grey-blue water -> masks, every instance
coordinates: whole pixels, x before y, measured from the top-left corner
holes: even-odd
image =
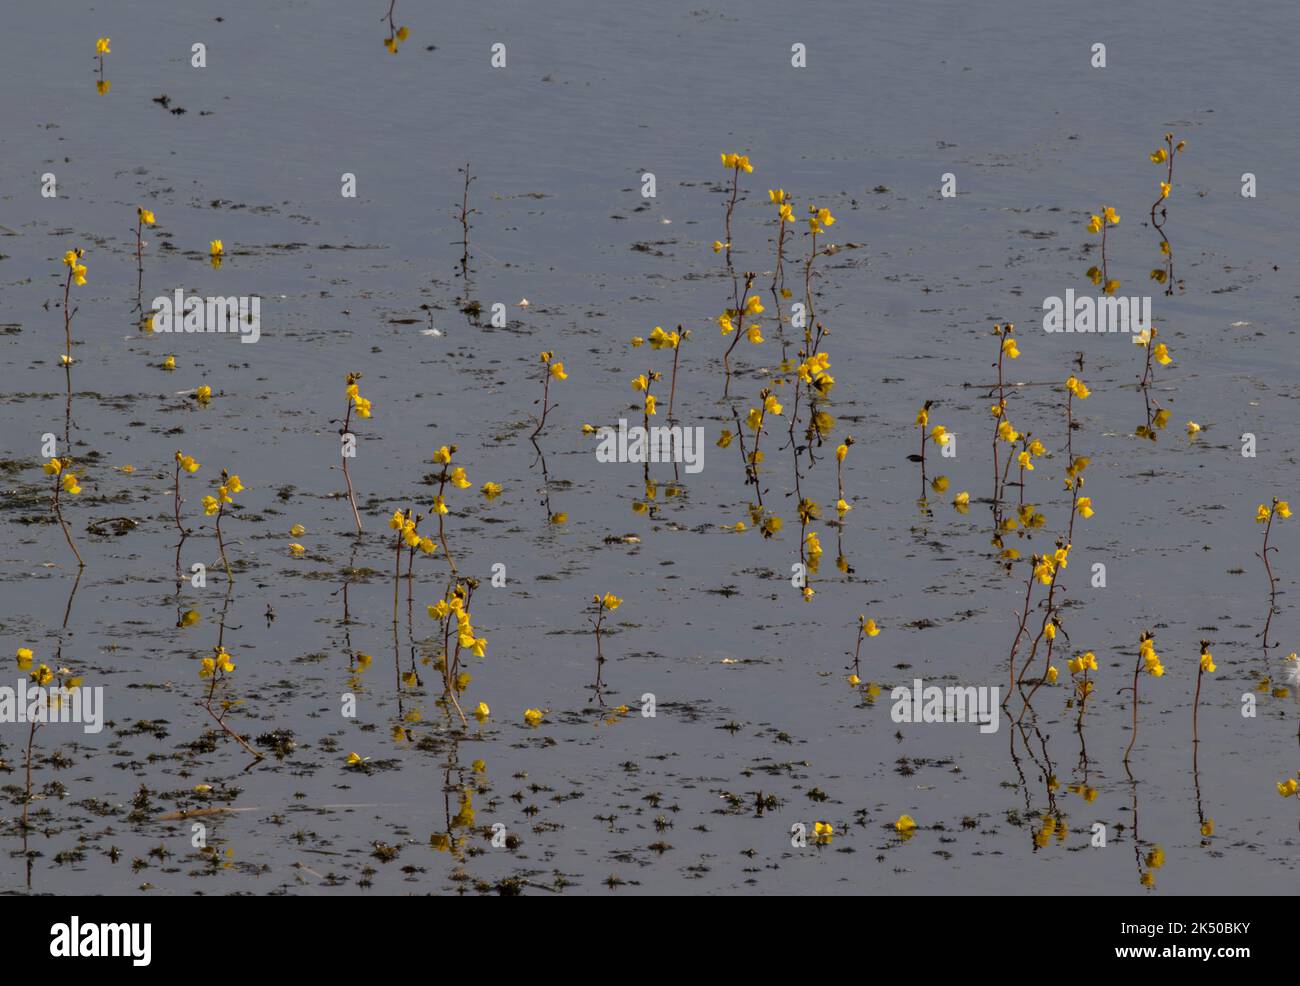
[[[0,659],[23,646],[103,687],[109,723],[98,735],[56,723],[36,730],[27,828],[27,725],[0,724],[0,888],[13,893],[861,893],[1280,894],[1294,891],[1300,806],[1274,786],[1300,769],[1296,692],[1285,656],[1300,647],[1295,520],[1273,524],[1277,611],[1260,646],[1270,598],[1255,507],[1296,494],[1295,7],[1287,4],[845,3],[396,3],[393,26],[409,29],[390,55],[387,3],[244,1],[194,6],[138,1],[80,5],[8,4],[0,37],[0,361]],[[1078,521],[1062,591],[1059,681],[1011,703],[998,728],[893,722],[889,689],[913,681],[1006,688],[1030,554],[1050,550],[1069,524],[1062,384],[1080,351],[1091,397],[1075,407],[1095,517]],[[835,214],[813,284],[835,386],[823,407],[836,423],[800,479],[825,553],[808,601],[789,579],[801,550],[785,421],[764,435],[763,500],[785,525],[772,539],[753,528],[741,452],[712,444],[777,378],[787,417],[796,404],[780,341],[794,357],[809,202]],[[453,443],[474,488],[447,492],[446,539],[462,575],[479,579],[470,609],[487,646],[462,701],[492,710],[466,728],[440,702],[439,635],[425,609],[448,590],[443,557],[417,557],[393,618],[391,512],[430,508],[435,449]],[[1042,299],[1085,290],[1101,252],[1083,226],[1105,204],[1123,217],[1107,236],[1107,267],[1124,294],[1147,295],[1172,359],[1147,392],[1170,417],[1148,441],[1142,351],[1125,336],[1047,335]],[[628,342],[680,324],[692,332],[680,352],[674,416],[707,436],[702,473],[655,464],[652,508],[639,464],[601,463],[581,426],[641,419],[632,377],[658,369],[664,411],[672,354]],[[991,545],[993,324],[1014,321],[1022,355],[1007,369],[1009,417],[1047,446],[1024,490],[1045,526],[1003,534],[1022,557],[1007,574]],[[262,298],[261,340],[142,332],[135,305],[176,291]],[[733,268],[757,273],[766,343],[739,343],[727,402],[717,316],[733,302],[722,234],[729,178],[720,151],[750,156],[733,222]],[[1148,276],[1165,263],[1148,216],[1163,169],[1147,160],[1167,131],[1182,141],[1165,226],[1176,266],[1172,296]],[[374,405],[350,468],[366,533],[355,539],[338,453],[348,371]],[[265,756],[258,763],[205,712],[200,666],[221,637],[237,666],[219,695],[238,702],[225,721]],[[926,459],[950,484],[919,510],[916,408],[958,435],[956,459]],[[61,504],[86,565],[82,575],[52,514],[41,444],[56,434],[82,482]],[[84,246],[87,285],[74,288],[71,449],[64,448],[63,252]],[[788,190],[801,223],[788,239],[782,327],[769,291],[777,228],[768,188]],[[200,503],[225,467],[247,485],[223,521],[231,582]],[[1142,677],[1139,737],[1125,773],[1138,637],[1153,629],[1167,674]],[[1065,659],[1096,652],[1096,689],[1079,732]],[[179,592],[171,475],[177,448],[203,464],[185,480]],[[602,641],[604,695],[596,697],[592,594],[622,597]],[[871,702],[845,680],[861,612],[883,628],[861,651]],[[535,452],[542,349],[566,365]],[[1202,638],[1219,668],[1203,680],[1194,772],[1191,703]],[[838,523],[834,446],[851,433],[844,492],[853,509]],[[467,272],[457,219],[465,163],[473,173]],[[792,825],[833,824],[830,845],[792,846]],[[137,299],[135,208],[153,210]],[[111,37],[101,96],[94,40]],[[907,840],[892,825],[904,813],[919,825]],[[189,584],[192,564],[209,567],[205,589]]]

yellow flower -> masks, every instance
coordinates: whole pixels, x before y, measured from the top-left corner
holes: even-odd
[[[174,355],[168,355],[163,361],[161,365],[164,370],[171,371],[175,371],[176,364]]]
[[[1163,181],[1159,183],[1162,199],[1166,198],[1170,195],[1171,189],[1171,184]]]
[[[490,714],[490,708],[486,702],[480,701],[474,711],[474,715],[480,722],[486,720]]]
[[[61,459],[53,458],[42,465],[43,471],[48,475],[57,475],[62,472],[63,466]]]
[[[1255,519],[1257,523],[1267,523],[1271,514],[1271,510],[1266,504],[1260,504],[1257,509],[1257,513]]]
[[[1055,684],[1058,679],[1059,674],[1057,666],[1049,666],[1046,678],[1049,684]]]
[[[999,438],[1009,443],[1013,443],[1020,438],[1020,434],[1013,428],[1008,420],[1004,419],[999,422],[997,433]]]
[[[913,818],[907,814],[902,814],[894,824],[894,828],[899,832],[903,833],[910,832],[916,828],[917,824]]]
[[[657,413],[656,407],[657,399],[653,394],[647,394],[645,398],[645,411],[646,415],[656,415]]]
[[[1172,360],[1167,347],[1166,343],[1158,343],[1153,351],[1153,358],[1162,365],[1168,365]]]
[[[219,257],[224,255],[224,245],[222,240],[218,239],[210,241],[210,255],[214,257]]]
[[[1188,421],[1186,426],[1187,434],[1190,436],[1194,436],[1202,430],[1202,426],[1193,421]]]
[[[1091,505],[1091,498],[1086,496],[1078,498],[1076,509],[1082,518],[1086,519],[1091,518],[1095,512]]]
[[[715,444],[720,448],[725,448],[729,447],[733,440],[733,436],[729,429],[721,429],[720,437]]]
[[[1012,359],[1018,358],[1020,353],[1017,347],[1017,340],[1011,336],[1007,336],[1002,340],[1001,350],[1003,354]]]
[[[843,444],[838,445],[835,451],[837,461],[842,463],[846,458],[848,450],[848,445],[841,443]]]
[[[1044,556],[1038,556],[1033,569],[1033,577],[1043,585],[1049,585],[1053,582],[1055,574],[1055,566],[1051,559]]]
[[[1103,212],[1105,220],[1108,225],[1115,225],[1119,224],[1121,216],[1110,206],[1105,206]]]
[[[782,414],[783,406],[779,403],[774,395],[768,394],[764,401],[764,414],[769,414],[778,415]]]
[[[1286,781],[1277,783],[1277,789],[1280,796],[1285,797],[1296,796],[1300,786],[1297,782],[1296,778],[1288,778]]]
[[[946,428],[942,425],[936,423],[931,430],[930,434],[930,438],[936,445],[946,445],[949,439]]]
[[[761,326],[757,324],[753,324],[747,329],[746,334],[747,340],[752,344],[761,344],[765,341],[761,331]]]
[[[868,637],[872,637],[876,636],[881,632],[873,618],[862,621],[860,615],[860,625],[863,633]]]
[[[1165,147],[1160,147],[1149,155],[1150,161],[1154,164],[1160,164],[1165,162],[1168,156]]]
[[[290,544],[289,549],[295,557],[301,557],[305,552],[305,546],[295,542]]]
[[[1028,451],[1021,451],[1017,457],[1017,461],[1020,466],[1028,471],[1033,471],[1035,468],[1032,462],[1030,454]]]
[[[346,764],[349,766],[356,766],[361,764],[365,761],[357,752],[350,752],[346,759]]]
[[[17,658],[18,670],[23,671],[30,670],[33,660],[33,653],[31,649],[27,648],[17,648]]]
[[[1200,668],[1203,672],[1210,673],[1215,672],[1217,668],[1213,661],[1213,656],[1209,651],[1205,651],[1200,656]]]
[[[1292,512],[1287,501],[1283,500],[1278,500],[1276,503],[1275,510],[1278,516],[1284,519],[1291,517]]]
[[[1102,219],[1099,215],[1092,214],[1086,227],[1089,233],[1097,233],[1101,231],[1102,227]]]
[[[634,390],[639,392],[647,390],[649,385],[649,382],[645,374],[641,374],[631,380],[631,385]]]
[[[832,839],[834,830],[832,824],[821,821],[816,821],[814,827],[814,833],[816,840],[819,844],[828,844]]]
[[[539,709],[526,709],[524,713],[524,721],[530,726],[536,726],[540,724],[544,715]]]
[[[437,464],[448,464],[451,460],[451,453],[448,446],[443,445],[433,454],[433,462]]]
[[[490,481],[482,485],[481,491],[482,495],[489,501],[493,500],[502,494],[503,489],[500,485]]]
[[[602,607],[607,610],[612,611],[617,610],[624,600],[611,593],[607,593],[602,597],[598,597]]]
[[[81,488],[74,473],[66,472],[62,475],[61,481],[61,485],[64,492],[73,495],[81,493]]]
[[[138,218],[143,225],[154,225],[156,220],[153,212],[138,206],[137,210]]]
[[[564,368],[564,363],[557,361],[550,364],[550,374],[554,377],[560,380],[566,380],[568,376]]]
[[[110,43],[111,39],[107,37],[97,38],[96,45],[96,54],[100,55],[104,54],[111,53]]]
[[[1074,376],[1070,376],[1066,382],[1067,389],[1076,397],[1082,400],[1090,396],[1091,392],[1081,380]]]
[[[449,481],[455,486],[460,489],[468,488],[473,485],[467,478],[464,468],[458,466],[453,469],[449,477]]]
[[[211,402],[212,395],[212,391],[209,385],[204,384],[198,387],[195,394],[197,402],[201,405],[206,405]]]
[[[970,499],[970,494],[966,491],[962,491],[956,495],[953,501],[954,507],[960,512],[964,513],[969,509]]]

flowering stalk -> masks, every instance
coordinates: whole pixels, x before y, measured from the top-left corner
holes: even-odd
[[[743,334],[754,344],[762,344],[761,327],[756,323],[746,329],[743,324],[745,316],[758,315],[765,310],[758,296],[749,294],[756,275],[751,272],[745,274],[744,288],[740,289],[739,279],[733,281],[733,307],[729,308],[717,319],[723,337],[735,333],[729,346],[724,352],[723,358],[725,379],[724,388],[724,399],[728,396],[731,377],[730,356]]]
[[[50,687],[50,692],[41,700],[46,707],[40,711],[48,715],[31,716],[26,752],[25,765],[26,784],[20,828],[25,832],[30,828],[28,818],[33,786],[32,777],[35,733],[43,721],[59,722],[59,710],[68,693],[80,687],[83,679],[79,677],[74,677],[67,667],[59,667],[55,671],[43,663],[33,669],[34,655],[30,648],[17,648],[17,663],[19,672],[28,672],[28,676],[38,688]],[[57,656],[61,656],[62,646],[61,641]]]
[[[597,652],[596,664],[598,669],[594,686],[598,699],[602,701],[603,677],[602,673],[605,660],[602,645],[602,634],[605,615],[618,609],[624,600],[607,591],[603,596],[598,594],[593,596],[593,615],[587,617],[594,629]]]
[[[449,511],[445,501],[446,487],[448,483],[459,489],[465,489],[472,486],[463,467],[451,465],[452,458],[459,448],[455,445],[443,445],[434,453],[433,462],[443,467],[438,477],[439,484],[438,491],[434,498],[432,510],[437,517],[439,530],[438,541],[448,562],[451,574],[454,578],[457,573],[456,565],[448,547],[445,535],[445,517]]]
[[[72,350],[71,323],[77,311],[70,308],[70,290],[74,283],[79,286],[85,286],[87,269],[80,261],[85,252],[81,247],[65,252],[62,263],[69,269],[65,278],[63,308],[65,319],[65,350],[60,361],[65,370],[66,390],[64,448],[70,451],[70,422],[72,393],[70,376],[73,359]]]
[[[754,169],[750,163],[748,156],[724,152],[720,154],[723,167],[731,171],[732,184],[730,198],[727,204],[725,223],[726,243],[714,242],[714,252],[726,251],[726,263],[730,269],[732,262],[732,219],[739,194],[739,176],[741,172],[752,173]]]
[[[999,338],[999,353],[996,365],[997,377],[998,403],[990,409],[995,421],[993,437],[993,454],[994,476],[993,504],[995,517],[1000,516],[1002,489],[998,444],[999,439],[1014,443],[1016,437],[1006,438],[1006,432],[1011,428],[1006,419],[1007,404],[1005,391],[1004,358],[1017,359],[1020,354],[1015,340],[1012,336],[1015,327],[1013,323],[996,324],[992,333]]]
[[[174,492],[174,516],[175,522],[182,539],[188,536],[189,532],[180,522],[180,507],[182,500],[180,493],[179,481],[182,470],[189,474],[193,474],[200,468],[200,464],[191,456],[183,454],[179,449],[175,454]]]
[[[838,496],[836,507],[841,519],[853,507],[846,501],[845,494],[843,471],[843,465],[848,453],[849,449],[857,441],[850,434],[836,449]]]
[[[811,332],[814,321],[814,308],[812,299],[811,284],[814,261],[820,252],[817,245],[817,238],[820,233],[825,232],[837,221],[828,209],[809,204],[809,222],[810,248],[804,271],[806,311],[804,325],[806,351],[812,353],[814,349]]]
[[[537,425],[534,431],[530,436],[530,440],[535,440],[542,430],[545,424],[547,415],[553,407],[549,403],[549,381],[553,377],[559,380],[566,380],[568,376],[562,362],[553,359],[553,352],[545,351],[540,354],[540,358],[543,368],[543,387],[542,406]]]
[[[427,607],[429,617],[440,622],[443,635],[443,648],[440,662],[444,685],[444,700],[448,701],[461,719],[464,726],[467,721],[457,695],[468,687],[471,675],[460,670],[461,650],[470,650],[475,656],[484,657],[488,640],[477,635],[472,623],[469,607],[476,580],[468,579],[453,583],[446,597]],[[490,713],[486,703],[480,703],[475,714],[482,720]],[[454,652],[451,643],[453,618],[455,622],[456,642]]]
[[[1262,636],[1264,649],[1268,649],[1268,635],[1272,617],[1276,609],[1276,589],[1277,581],[1272,571],[1268,555],[1270,551],[1277,551],[1277,547],[1268,545],[1272,524],[1276,516],[1285,519],[1291,517],[1291,510],[1288,502],[1274,497],[1271,506],[1260,504],[1257,509],[1256,522],[1265,524],[1265,530],[1262,550],[1256,554],[1263,562],[1269,582],[1269,610]]]
[[[1150,162],[1157,165],[1166,164],[1165,180],[1159,183],[1159,196],[1151,207],[1150,214],[1151,223],[1161,238],[1160,250],[1165,259],[1165,268],[1152,269],[1151,278],[1164,285],[1166,296],[1172,295],[1174,286],[1173,257],[1170,241],[1164,232],[1163,227],[1167,219],[1167,208],[1165,204],[1172,191],[1172,182],[1175,156],[1185,149],[1186,142],[1181,140],[1175,144],[1173,133],[1165,133],[1164,138],[1164,146],[1158,148],[1149,155]]]
[[[1209,650],[1209,641],[1201,640],[1193,713],[1193,744],[1199,743],[1198,730],[1198,724],[1199,700],[1203,676],[1207,673],[1212,673],[1217,670],[1216,666],[1213,662],[1213,656]]]
[[[1134,672],[1132,688],[1132,737],[1123,759],[1126,768],[1130,761],[1131,752],[1136,741],[1138,722],[1138,707],[1139,701],[1138,686],[1140,674],[1145,671],[1154,677],[1161,677],[1164,673],[1164,669],[1154,648],[1154,634],[1145,630],[1141,635],[1139,653]]]
[[[877,636],[880,631],[874,619],[867,619],[864,614],[859,614],[858,632],[851,675],[848,681],[855,686],[860,683],[860,651],[864,638]]]
[[[236,703],[228,699],[222,701],[220,714],[213,708],[218,684],[225,683],[236,667],[233,657],[224,647],[220,640],[224,633],[224,621],[221,626],[218,644],[214,646],[212,656],[202,658],[199,674],[201,679],[207,679],[209,683],[206,696],[200,704],[223,731],[234,739],[257,760],[263,759],[264,755],[249,745],[247,741],[226,723],[225,718]]]
[[[52,497],[52,509],[60,524],[68,544],[76,557],[80,568],[84,568],[85,564],[71,536],[70,530],[61,511],[61,494],[77,495],[82,491],[76,475],[71,468],[71,457],[52,458],[43,465],[43,471],[54,478]]]
[[[372,411],[371,402],[360,395],[358,383],[362,375],[358,372],[349,372],[346,376],[346,393],[348,400],[344,423],[340,431],[341,441],[341,462],[346,484],[349,502],[353,515],[357,534],[362,533],[362,527],[348,465],[349,453],[353,452],[354,446],[350,447],[346,439],[351,435],[350,428],[351,413],[355,409],[359,417],[365,419],[371,417]]]
[[[221,475],[221,479],[217,487],[215,495],[204,496],[203,501],[206,516],[215,516],[215,530],[221,558],[229,579],[233,573],[225,552],[221,523],[226,503],[234,504],[233,495],[245,489],[238,475],[232,474],[223,469]]]
[[[137,294],[137,307],[141,307],[143,268],[143,252],[144,242],[142,238],[142,232],[145,225],[151,226],[155,224],[155,217],[153,212],[142,207],[137,207],[137,227],[136,231],[137,247],[137,269],[138,273]]]
[[[1087,231],[1092,234],[1101,233],[1102,239],[1101,244],[1102,266],[1100,271],[1095,267],[1089,269],[1088,275],[1094,284],[1100,284],[1105,295],[1112,295],[1120,286],[1120,281],[1108,279],[1107,232],[1109,227],[1119,224],[1121,217],[1111,206],[1103,206],[1100,214],[1092,214],[1086,226]]]

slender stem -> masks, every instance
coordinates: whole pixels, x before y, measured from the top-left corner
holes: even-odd
[[[357,534],[362,533],[362,526],[358,511],[348,465],[348,457],[345,451],[341,448],[342,467],[346,482],[349,501],[354,518]],[[353,402],[349,399],[345,420],[341,436],[346,437],[350,431],[350,416]]]

